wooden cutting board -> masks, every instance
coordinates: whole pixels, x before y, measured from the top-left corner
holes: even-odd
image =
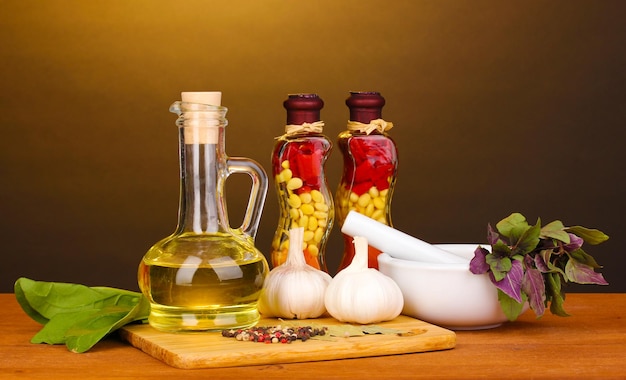
[[[120,335],[132,345],[173,367],[186,369],[209,368],[290,363],[364,357],[443,350],[453,348],[456,343],[456,336],[454,332],[416,319],[401,315],[392,321],[374,324],[382,328],[400,330],[402,334],[369,334],[360,336],[334,337],[330,340],[321,340],[311,339],[304,342],[299,340],[288,344],[274,343],[242,342],[235,339],[222,337],[221,332],[212,332],[192,334],[188,333],[175,334],[159,332],[147,324],[139,325],[128,325],[120,329]],[[290,327],[314,325],[319,326],[327,326],[346,325],[332,318],[319,318],[311,320],[300,320],[288,321],[273,319],[262,319],[257,326],[277,326]]]

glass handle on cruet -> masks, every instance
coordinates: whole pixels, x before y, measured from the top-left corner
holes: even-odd
[[[234,230],[238,230],[254,239],[256,236],[268,188],[268,180],[267,175],[262,167],[255,161],[247,158],[237,157],[229,157],[226,162],[227,170],[227,178],[230,174],[239,173],[244,173],[249,175],[252,181],[250,196],[248,202],[241,226]],[[223,220],[228,220],[226,213],[225,197],[221,197],[220,208],[220,212],[224,218]],[[222,183],[219,188],[224,188]]]

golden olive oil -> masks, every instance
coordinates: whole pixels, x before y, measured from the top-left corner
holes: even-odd
[[[257,302],[268,270],[267,263],[261,254],[252,247],[236,245],[227,239],[214,236],[208,237],[189,236],[181,237],[158,243],[150,250],[139,265],[139,282],[143,292],[151,302],[150,324],[157,329],[170,332],[219,330],[229,328],[246,327],[254,325],[260,317],[257,307]],[[193,255],[181,254],[192,247],[194,251]],[[175,255],[167,254],[173,250],[177,251]]]

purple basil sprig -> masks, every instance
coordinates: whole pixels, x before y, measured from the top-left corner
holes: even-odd
[[[583,284],[609,285],[602,275],[595,270],[601,268],[594,259],[581,248],[584,242],[594,245],[607,241],[608,236],[600,231],[579,226],[565,227],[561,221],[554,221],[542,227],[539,219],[535,225],[529,225],[521,213],[514,213],[496,224],[496,230],[489,223],[487,237],[491,250],[481,246],[476,247],[474,258],[470,261],[470,271],[475,274],[487,273],[498,290],[498,298],[503,311],[509,320],[513,321],[519,316],[526,301],[538,317],[542,316],[549,305],[551,313],[561,316],[568,316],[563,307],[564,299],[563,283],[572,282]]]

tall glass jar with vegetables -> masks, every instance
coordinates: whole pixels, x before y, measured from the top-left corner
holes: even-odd
[[[332,147],[332,143],[323,133],[324,124],[320,119],[320,111],[325,103],[317,94],[293,94],[283,104],[287,112],[287,123],[284,134],[277,139],[272,155],[272,168],[278,199],[280,212],[278,225],[272,243],[271,261],[274,267],[283,264],[287,257],[289,246],[289,229],[303,227],[304,232],[302,248],[307,264],[327,272],[325,256],[326,243],[333,224],[334,216],[333,198],[328,186],[324,170],[324,166]]]
[[[347,129],[338,135],[338,145],[343,156],[343,170],[341,180],[335,195],[335,203],[337,207],[337,220],[341,228],[349,211],[353,210],[392,227],[391,212],[391,204],[398,166],[398,151],[395,143],[387,132],[394,125],[382,119],[382,110],[386,100],[377,92],[352,92],[346,101],[350,114]],[[349,265],[354,255],[353,237],[344,235],[344,251],[339,270]],[[381,252],[369,245],[368,250],[368,267],[378,268],[377,257]]]

